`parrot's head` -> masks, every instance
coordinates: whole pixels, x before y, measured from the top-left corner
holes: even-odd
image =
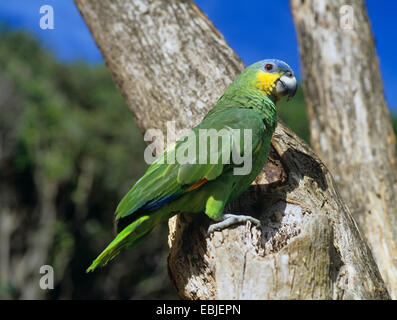
[[[285,96],[289,99],[293,97],[297,90],[297,81],[291,68],[283,61],[275,59],[266,59],[253,64],[245,69],[228,88],[222,98],[226,104],[232,99],[232,101],[236,101],[240,97],[245,97],[252,98],[257,97],[265,100],[270,99],[275,104],[281,100]]]
[[[283,97],[287,96],[287,101],[294,96],[297,90],[297,81],[292,70],[288,64],[280,60],[272,59],[267,59],[256,63],[247,68],[247,72],[252,79],[248,84],[265,94],[276,103]]]

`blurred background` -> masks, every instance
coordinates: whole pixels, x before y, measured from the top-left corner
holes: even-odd
[[[135,124],[133,116],[114,84],[105,66],[102,58],[82,18],[71,0],[20,0],[0,3],[0,299],[170,299],[177,298],[168,278],[166,262],[168,253],[167,238],[169,227],[165,224],[155,230],[147,241],[130,251],[125,252],[107,267],[87,275],[85,270],[96,256],[113,238],[113,212],[122,197],[147,168],[143,158],[144,143],[142,134]],[[287,61],[300,77],[297,41],[288,1],[256,1],[196,0],[197,4],[209,17],[246,64],[266,58],[276,58]],[[397,3],[367,0],[367,7],[375,36],[387,101],[393,117],[393,126],[397,129],[397,79],[392,58],[397,57],[397,46],[390,34]],[[309,131],[302,92],[300,89],[292,103],[279,105],[279,117],[300,136],[309,143]],[[51,265],[54,269],[54,290],[42,290],[39,286],[40,277],[39,268],[43,265]],[[41,30],[40,25],[40,7],[47,4],[54,8],[54,29]],[[282,35],[274,40],[270,49],[263,40],[275,28]]]

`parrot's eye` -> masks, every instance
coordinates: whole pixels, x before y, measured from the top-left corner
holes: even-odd
[[[271,64],[266,64],[265,66],[265,70],[268,71],[272,71],[273,69],[273,65]]]

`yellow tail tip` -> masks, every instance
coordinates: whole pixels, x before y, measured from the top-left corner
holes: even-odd
[[[85,272],[88,273],[92,272],[96,269],[97,265],[98,264],[92,263],[86,270]]]

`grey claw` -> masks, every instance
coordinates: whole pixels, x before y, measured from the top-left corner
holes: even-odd
[[[224,214],[216,221],[220,221],[209,226],[207,233],[208,235],[214,232],[215,231],[224,229],[232,225],[239,223],[244,223],[248,221],[249,221],[253,224],[258,227],[260,226],[260,221],[250,216],[241,215],[225,214]]]

